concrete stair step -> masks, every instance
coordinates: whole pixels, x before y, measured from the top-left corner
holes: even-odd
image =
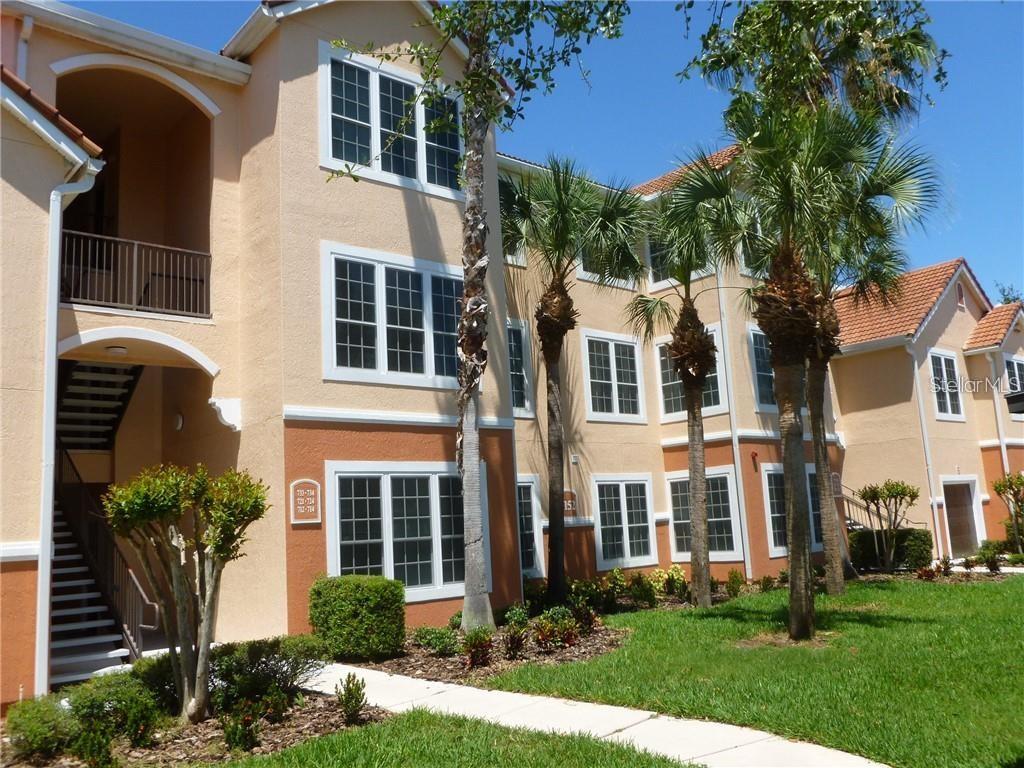
[[[51,666],[68,666],[77,664],[100,663],[104,665],[112,660],[129,656],[129,650],[123,647],[107,651],[99,651],[81,654],[75,653],[51,656]]]
[[[85,592],[71,593],[51,596],[51,603],[55,603],[70,602],[74,601],[95,599],[101,597],[101,593],[97,591],[87,591]]]
[[[112,634],[94,635],[90,635],[64,639],[51,641],[50,646],[51,649],[98,645],[106,643],[121,642],[123,636],[119,633],[110,633]]]
[[[76,579],[60,581],[54,581],[52,586],[56,589],[59,588],[66,588],[86,586],[91,586],[95,584],[95,579],[89,578],[84,579]]]
[[[115,623],[113,619],[98,619],[85,621],[62,623],[56,623],[51,625],[51,633],[59,633],[107,627],[112,627]]]
[[[96,605],[89,605],[80,607],[59,609],[51,611],[51,617],[58,617],[84,615],[98,613],[104,613],[109,610],[107,606],[100,604]]]

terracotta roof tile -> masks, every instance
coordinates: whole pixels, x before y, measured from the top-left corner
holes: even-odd
[[[999,345],[1003,342],[1011,328],[1014,321],[1024,310],[1024,303],[1019,301],[1008,304],[999,305],[995,307],[982,317],[973,330],[964,347],[965,350],[980,349]]]
[[[896,296],[886,303],[877,294],[859,298],[849,289],[839,292],[835,304],[839,316],[841,343],[845,346],[894,337],[911,336],[915,334],[958,269],[967,262],[962,258],[908,272],[900,277]]]
[[[19,96],[30,104],[48,120],[54,124],[76,144],[93,157],[98,157],[102,152],[102,148],[87,137],[82,130],[61,114],[58,109],[36,94],[29,85],[16,76],[11,70],[0,64],[0,80],[9,87]]]
[[[690,163],[679,167],[665,174],[633,187],[631,191],[645,196],[666,191],[677,185],[685,174],[694,164]],[[739,154],[740,149],[737,145],[733,145],[708,155],[708,159],[716,169],[726,165]]]

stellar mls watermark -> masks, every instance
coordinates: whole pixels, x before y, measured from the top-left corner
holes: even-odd
[[[995,379],[989,377],[978,379],[959,378],[954,380],[934,377],[930,377],[932,392],[937,393],[941,392],[950,393],[967,393],[971,394],[995,392],[1004,396],[1020,392],[1024,382],[1015,378],[1008,378],[1002,377]]]

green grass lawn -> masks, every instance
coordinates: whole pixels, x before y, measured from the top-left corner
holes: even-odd
[[[431,714],[421,710],[414,710],[379,723],[312,740],[274,755],[250,758],[233,764],[232,768],[390,768],[476,768],[484,766],[493,768],[679,768],[679,763],[587,737],[550,735],[504,728],[476,720]]]
[[[608,617],[608,624],[634,630],[621,649],[590,661],[556,666],[527,665],[490,681],[491,687],[650,709],[669,714],[746,725],[856,753],[893,765],[918,768],[1024,767],[1024,577],[1012,577],[1000,583],[939,584],[911,581],[853,583],[843,598],[818,597],[819,647],[783,647],[741,641],[785,630],[786,591],[746,596],[706,611],[649,611]]]

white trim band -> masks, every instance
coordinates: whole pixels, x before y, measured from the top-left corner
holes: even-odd
[[[283,409],[283,418],[287,420],[312,421],[326,421],[351,423],[420,425],[431,426],[452,427],[457,426],[458,416],[449,414],[417,412],[380,411],[285,405]],[[491,416],[480,416],[480,427],[498,429],[512,429],[515,421],[511,418]]]
[[[15,541],[0,543],[0,562],[4,563],[13,562],[34,561],[39,559],[40,551],[40,541]]]

